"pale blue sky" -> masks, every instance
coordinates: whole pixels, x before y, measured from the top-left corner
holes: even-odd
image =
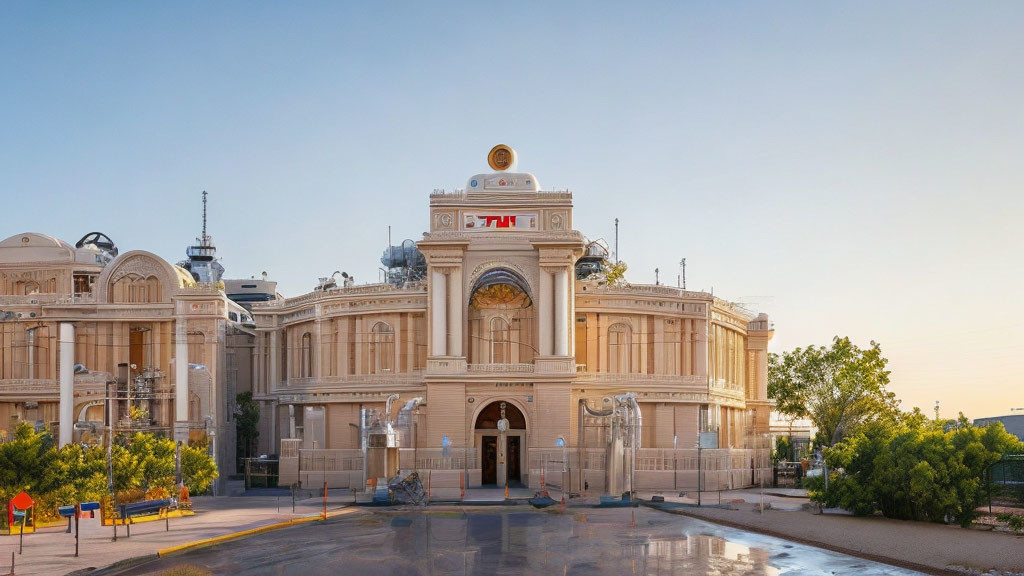
[[[894,390],[908,407],[942,401],[944,415],[993,416],[1024,405],[1024,324],[1017,306],[1024,291],[1024,175],[1024,2],[892,3],[407,3],[3,3],[0,7],[0,200],[0,237],[31,229],[73,241],[92,229],[108,233],[124,249],[145,248],[176,262],[199,229],[200,191],[210,191],[210,228],[230,277],[269,273],[286,295],[298,295],[336,269],[375,282],[389,224],[395,239],[419,238],[426,228],[429,191],[463,186],[471,174],[486,171],[485,154],[499,141],[518,149],[520,169],[534,173],[545,188],[569,188],[575,193],[575,226],[592,238],[613,238],[613,218],[621,218],[621,253],[633,282],[653,282],[655,266],[674,284],[680,257],[687,257],[689,285],[770,313],[777,324],[776,352],[846,334],[864,345],[876,338],[891,360]]]

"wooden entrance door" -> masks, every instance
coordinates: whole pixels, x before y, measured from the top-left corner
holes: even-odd
[[[485,485],[490,484],[492,485],[497,483],[497,469],[498,449],[496,436],[482,436],[482,443],[481,483]]]
[[[511,435],[507,437],[507,448],[506,453],[508,465],[507,480],[509,484],[517,483],[521,483],[520,458],[521,450],[520,443],[521,437],[517,435]]]

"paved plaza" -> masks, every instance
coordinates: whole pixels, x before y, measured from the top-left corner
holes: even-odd
[[[115,573],[122,575],[157,574],[172,567],[189,566],[207,570],[213,574],[252,574],[467,575],[576,574],[590,576],[632,574],[746,574],[757,575],[804,574],[910,575],[915,572],[645,508],[579,508],[536,510],[529,507],[482,507],[460,506],[423,509],[367,509],[331,519],[325,524],[308,524],[168,557]]]
[[[658,574],[692,573],[813,574],[826,567],[841,574],[907,574],[914,573],[827,551],[823,547],[934,574],[963,574],[963,568],[1007,574],[1024,574],[1024,537],[931,524],[811,513],[802,492],[779,489],[764,491],[765,513],[758,513],[762,495],[757,489],[702,494],[703,508],[696,507],[696,494],[663,494],[665,511],[637,508],[595,509],[596,499],[570,500],[568,508],[537,511],[528,506],[494,506],[505,497],[500,490],[470,490],[461,504],[435,504],[425,508],[385,508],[353,506],[351,491],[331,491],[327,503],[330,521],[287,525],[319,517],[324,500],[305,494],[292,512],[290,496],[197,497],[195,516],[171,520],[169,532],[162,521],[135,524],[130,539],[120,527],[118,542],[112,542],[113,528],[99,526],[96,519],[81,521],[81,556],[74,558],[74,537],[55,526],[26,536],[24,553],[16,556],[16,575],[111,574],[148,574],[181,564],[203,566],[212,573],[281,574],[440,574],[517,573]],[[253,529],[275,529],[213,546],[175,551],[156,563],[137,564],[155,559],[157,552]],[[0,537],[0,574],[6,573],[11,552],[17,550],[17,537]],[[110,569],[110,565],[127,561],[128,567]],[[517,500],[525,493],[513,490],[509,496]],[[655,493],[640,494],[648,501]]]
[[[80,526],[79,558],[74,556],[75,543],[73,534],[65,534],[62,527],[43,528],[40,532],[25,535],[23,554],[17,554],[19,539],[15,536],[0,536],[0,574],[6,574],[14,551],[17,576],[58,575],[101,568],[122,560],[155,554],[158,550],[195,541],[316,515],[321,512],[323,501],[317,497],[298,501],[293,514],[290,497],[194,497],[196,514],[190,517],[170,519],[168,532],[163,521],[139,523],[132,526],[131,538],[126,538],[125,527],[118,527],[118,542],[112,542],[113,527],[99,525],[99,518],[82,520]],[[333,514],[343,511],[352,501],[351,492],[329,493],[328,508]]]

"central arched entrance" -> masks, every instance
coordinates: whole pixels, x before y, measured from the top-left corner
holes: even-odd
[[[481,460],[481,484],[502,486],[506,484],[514,486],[522,483],[522,473],[526,440],[526,421],[524,415],[511,401],[494,401],[483,408],[476,418],[474,432],[476,443],[480,450]],[[501,422],[504,414],[507,427]]]

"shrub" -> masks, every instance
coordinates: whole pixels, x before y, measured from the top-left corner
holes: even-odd
[[[1017,532],[1024,530],[1024,515],[1011,513],[1006,513],[997,515],[997,519],[1003,522],[1006,522],[1009,528],[1014,531]]]
[[[810,495],[815,501],[831,507],[841,507],[859,515],[869,515],[879,510],[885,517],[936,522],[955,522],[967,527],[977,515],[975,509],[980,505],[985,494],[983,478],[988,467],[1008,452],[1021,450],[1021,443],[997,423],[985,428],[972,427],[963,418],[958,427],[944,431],[941,425],[929,422],[916,412],[893,422],[874,422],[826,452],[826,459],[831,468],[842,471],[831,476],[828,489],[813,483]]]
[[[57,449],[48,433],[35,431],[31,425],[24,424],[18,428],[10,441],[0,445],[0,499],[5,502],[24,489],[37,501],[36,513],[41,520],[57,517],[57,506],[87,501],[100,501],[107,518],[114,512],[110,495],[110,476],[106,447],[69,444]],[[177,493],[174,476],[176,443],[168,439],[147,434],[137,434],[129,438],[117,437],[110,448],[113,482],[118,504],[137,502],[146,499],[161,499]],[[182,447],[182,477],[192,492],[202,493],[217,476],[216,466],[203,447]],[[6,526],[6,513],[0,515],[0,527]]]

